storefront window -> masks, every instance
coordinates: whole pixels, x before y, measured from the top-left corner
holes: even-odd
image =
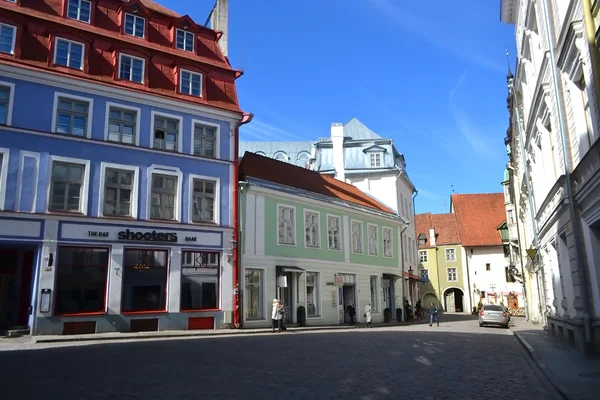
[[[319,316],[319,303],[320,305],[318,288],[319,278],[318,280],[319,274],[312,272],[306,272],[306,283],[307,305],[307,316]]]
[[[250,269],[246,269],[245,274],[245,297],[244,299],[246,307],[246,319],[251,320],[264,319],[263,310],[262,278],[263,272],[262,270]]]
[[[377,276],[370,276],[370,295],[372,312],[374,313],[379,311],[379,306],[377,300],[377,292],[378,288],[377,284],[378,278]]]
[[[219,253],[200,252],[184,251],[182,259],[181,298],[181,310],[218,309],[219,274]]]
[[[56,271],[56,305],[55,310],[57,314],[97,313],[105,311],[105,306],[109,253],[108,249],[99,249],[79,247],[59,247]]]
[[[159,311],[166,311],[166,306],[167,260],[167,251],[144,250],[138,249],[125,249],[124,257],[122,312]]]

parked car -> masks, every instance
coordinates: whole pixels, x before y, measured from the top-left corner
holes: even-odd
[[[508,314],[506,311],[501,305],[485,304],[480,311],[479,316],[479,326],[481,327],[485,325],[499,325],[505,328],[509,328],[509,323],[510,319]]]

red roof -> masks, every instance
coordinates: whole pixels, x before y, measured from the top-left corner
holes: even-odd
[[[451,197],[451,204],[455,214],[462,245],[465,247],[484,246],[495,246],[502,245],[501,235],[496,229],[502,222],[506,221],[506,212],[503,193],[490,193],[486,194],[453,194]]]
[[[311,170],[295,166],[291,164],[249,152],[245,152],[240,165],[240,175],[247,176],[328,196],[337,198],[363,206],[388,213],[396,215],[394,211],[380,203],[354,186]]]
[[[418,214],[415,216],[417,237],[422,234],[427,235],[427,243],[423,246],[419,245],[419,248],[424,248],[431,247],[430,238],[430,229],[434,227],[436,238],[436,245],[444,245],[457,244],[461,243],[455,214],[450,213],[442,214],[436,214],[427,213],[423,214]]]
[[[151,0],[140,0],[143,5],[150,10],[152,10],[171,17],[179,17],[179,15],[173,11]]]

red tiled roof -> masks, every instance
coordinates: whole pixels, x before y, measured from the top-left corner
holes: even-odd
[[[179,17],[179,15],[173,11],[168,9],[165,7],[151,0],[140,0],[143,5],[150,10],[152,10],[171,17]]]
[[[491,246],[502,245],[500,234],[496,229],[500,224],[506,220],[506,213],[503,193],[490,193],[486,194],[452,194],[451,199],[452,207],[455,213],[462,245],[466,247],[483,246]]]
[[[448,213],[444,214],[437,214],[425,213],[415,215],[417,237],[422,234],[427,235],[427,240],[426,245],[418,247],[420,248],[426,248],[431,246],[429,235],[430,233],[430,228],[434,228],[436,236],[436,245],[443,245],[456,244],[460,243],[460,237],[457,225],[455,214]]]
[[[380,203],[354,186],[314,171],[299,167],[267,157],[259,155],[249,152],[245,152],[240,165],[240,174],[243,175],[320,194],[341,199],[350,202],[363,206],[395,215],[394,211]]]

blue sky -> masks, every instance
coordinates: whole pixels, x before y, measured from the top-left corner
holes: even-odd
[[[500,192],[503,173],[507,159],[503,143],[508,121],[506,106],[506,47],[514,57],[515,51],[514,27],[499,22],[499,0],[421,1],[395,0],[229,0],[229,56],[233,66],[244,70],[245,75],[237,81],[238,94],[242,108],[255,114],[254,122],[242,129],[241,140],[312,140],[328,136],[331,122],[346,122],[355,117],[381,136],[393,139],[397,149],[405,155],[408,172],[419,192],[416,202],[417,213],[448,211],[452,185],[456,193]],[[215,0],[157,0],[180,14],[188,14],[199,23],[203,24]]]

